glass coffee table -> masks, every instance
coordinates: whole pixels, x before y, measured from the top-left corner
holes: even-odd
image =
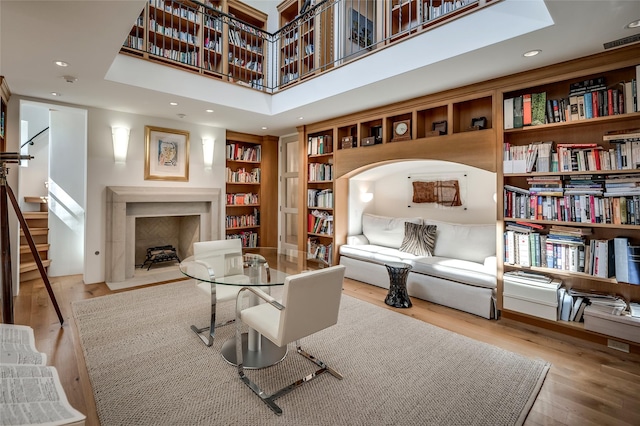
[[[183,274],[198,281],[211,283],[212,287],[211,313],[213,326],[216,306],[215,285],[247,287],[261,287],[268,292],[270,287],[284,285],[285,279],[288,275],[297,274],[307,270],[324,268],[330,266],[322,260],[310,256],[307,252],[294,250],[281,250],[274,248],[259,247],[257,248],[243,248],[241,253],[230,249],[214,250],[186,258],[180,264],[180,269]],[[248,333],[243,333],[242,338],[244,368],[256,369],[273,365],[286,357],[287,348],[277,346],[251,328]],[[235,338],[231,338],[222,345],[221,354],[227,362],[236,365]],[[259,298],[249,291],[249,306],[259,303]],[[210,335],[213,339],[213,329]]]

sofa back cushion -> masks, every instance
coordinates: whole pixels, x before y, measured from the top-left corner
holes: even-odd
[[[369,241],[370,244],[399,249],[404,239],[405,222],[409,222],[417,224],[423,224],[422,218],[417,217],[409,218],[401,218],[381,216],[365,213],[364,212],[362,220],[362,231],[364,235]]]
[[[496,250],[496,225],[492,224],[458,224],[425,219],[425,224],[433,225],[437,226],[434,256],[447,257],[481,263],[489,256],[495,256]]]

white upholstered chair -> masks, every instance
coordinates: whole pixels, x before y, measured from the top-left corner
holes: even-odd
[[[242,243],[240,239],[227,239],[221,240],[198,242],[194,243],[194,257],[196,260],[194,267],[200,267],[207,268],[207,274],[212,278],[217,274],[226,276],[243,274],[242,261]],[[205,293],[210,296],[211,304],[211,309],[210,326],[199,328],[192,324],[191,328],[207,346],[212,346],[215,334],[215,328],[235,321],[232,319],[216,324],[216,303],[234,300],[242,286],[220,285],[209,282],[201,281],[197,281],[197,287]],[[207,256],[213,252],[228,252],[225,260],[225,256]],[[230,264],[227,261],[231,255],[237,255],[238,257],[237,261]]]
[[[341,380],[342,375],[302,349],[300,343],[300,339],[311,335],[337,323],[345,268],[342,264],[330,267],[288,276],[285,280],[281,303],[258,288],[243,287],[237,298],[236,315],[236,352],[238,372],[241,380],[277,414],[282,414],[281,408],[273,401],[326,371]],[[255,383],[245,375],[243,365],[242,328],[243,324],[255,330],[279,347],[284,347],[295,340],[297,352],[321,368],[313,373],[272,394],[268,395]],[[242,293],[249,291],[268,302],[242,309]]]

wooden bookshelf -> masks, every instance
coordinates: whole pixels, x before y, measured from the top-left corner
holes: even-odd
[[[278,165],[277,154],[277,138],[272,136],[260,136],[230,131],[226,133],[226,183],[225,230],[226,238],[241,238],[244,247],[255,247],[259,246],[274,247],[278,244],[277,221],[278,208],[277,203],[277,183],[278,179],[277,170]]]

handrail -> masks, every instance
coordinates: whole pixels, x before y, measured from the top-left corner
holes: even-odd
[[[407,0],[395,4],[362,2],[347,0],[322,0],[313,5],[306,1],[296,17],[279,29],[272,33],[197,0],[189,0],[187,5],[175,0],[170,4],[183,6],[179,13],[187,12],[188,18],[178,14],[171,7],[167,9],[163,2],[150,4],[158,11],[172,17],[167,20],[184,18],[189,21],[185,28],[176,29],[154,15],[154,27],[134,34],[136,28],[147,27],[141,23],[135,26],[122,48],[122,52],[143,56],[148,54],[151,59],[178,65],[184,68],[270,93],[275,93],[307,78],[313,77],[386,47],[408,39],[466,14],[499,2],[499,0],[467,0],[443,1],[437,6],[430,0]],[[196,30],[199,22],[203,28],[203,35]],[[375,18],[381,13],[385,20]],[[223,48],[225,41],[229,48]],[[383,11],[380,7],[390,7]],[[228,57],[222,57],[225,51]]]
[[[19,147],[22,148],[28,144],[32,145],[34,144],[33,140],[39,136],[39,135],[43,133],[49,129],[49,127],[47,127],[35,135]]]

